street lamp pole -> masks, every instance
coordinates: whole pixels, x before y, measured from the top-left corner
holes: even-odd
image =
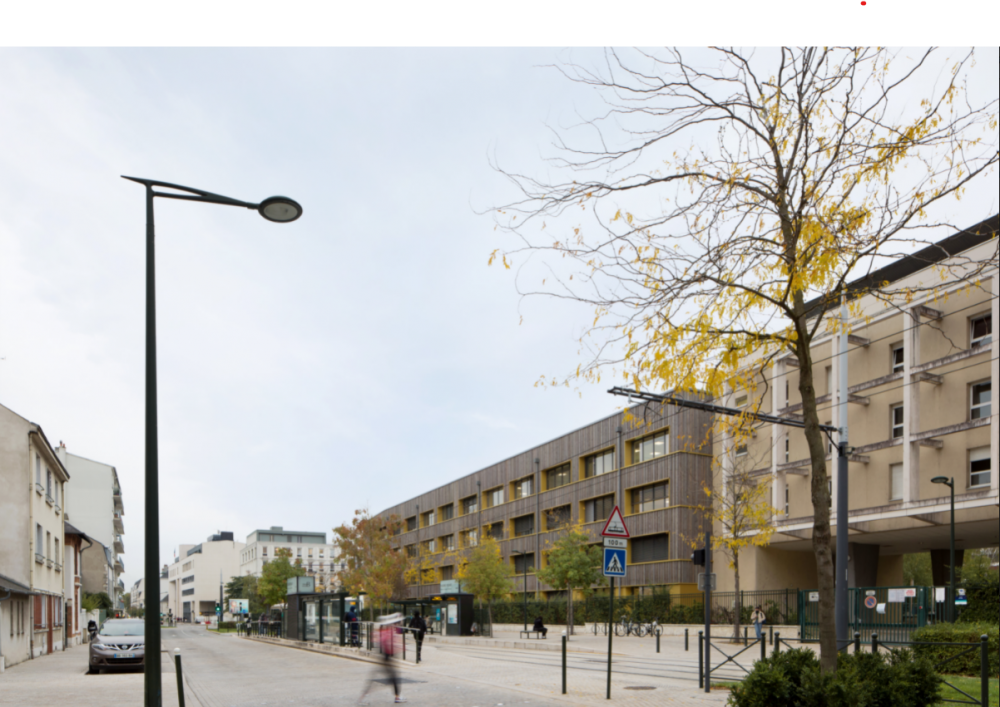
[[[955,489],[954,478],[940,476],[932,478],[932,483],[947,485],[950,489],[950,564],[949,568],[950,582],[950,599],[946,602],[947,608],[948,621],[954,623],[955,619],[956,586],[955,565]]]
[[[208,192],[161,181],[122,176],[126,179],[144,185],[146,192],[146,341],[145,380],[145,533],[144,581],[147,587],[159,587],[158,427],[157,413],[155,270],[155,250],[154,197],[161,197],[245,207],[259,212],[265,219],[277,222],[295,221],[302,213],[302,207],[292,200],[284,197],[271,197],[258,204],[244,202]],[[162,707],[162,689],[161,660],[144,660],[144,707]],[[157,656],[161,640],[161,632],[157,612],[144,613],[144,631],[146,644],[155,647]],[[157,192],[154,187],[164,187],[175,192]]]

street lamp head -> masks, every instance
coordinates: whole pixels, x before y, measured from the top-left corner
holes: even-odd
[[[303,210],[300,204],[293,200],[282,196],[275,196],[264,200],[257,207],[262,217],[272,222],[285,223],[297,220],[302,215]]]
[[[931,478],[931,482],[935,484],[943,484],[948,486],[952,486],[952,482],[948,477],[942,476]]]

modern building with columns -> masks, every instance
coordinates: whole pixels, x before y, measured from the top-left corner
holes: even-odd
[[[903,554],[931,551],[935,586],[947,584],[950,528],[950,488],[930,481],[941,475],[955,480],[957,566],[966,550],[1000,545],[1000,509],[998,505],[998,419],[992,410],[992,390],[998,380],[998,355],[992,340],[992,324],[999,314],[997,216],[911,254],[850,285],[864,287],[867,282],[891,282],[893,288],[911,287],[919,291],[912,299],[889,306],[869,295],[860,299],[861,315],[849,320],[847,364],[849,468],[849,518],[836,517],[837,438],[828,448],[827,470],[834,482],[833,524],[847,523],[849,530],[849,585],[860,587],[901,585]],[[817,583],[812,551],[811,469],[803,431],[776,425],[762,425],[754,436],[737,446],[730,438],[716,436],[716,454],[732,468],[743,455],[752,460],[752,476],[771,484],[775,531],[768,548],[745,550],[741,555],[741,589],[815,588]],[[766,373],[767,383],[753,392],[733,391],[721,404],[736,407],[760,406],[760,411],[785,416],[801,413],[796,359],[786,356]],[[814,375],[821,423],[839,425],[840,333],[817,337],[813,347]],[[720,591],[733,589],[733,574],[721,556],[715,556]],[[987,263],[987,271],[973,281],[965,276],[974,263]],[[937,294],[920,294],[919,289],[937,287]]]
[[[628,573],[619,586],[625,596],[655,592],[689,593],[697,590],[697,568],[692,564],[690,543],[704,528],[698,507],[707,500],[703,489],[711,482],[712,446],[710,413],[684,408],[651,406],[631,408],[631,419],[619,412],[380,512],[383,518],[394,515],[404,523],[396,542],[424,571],[420,581],[408,587],[407,596],[414,599],[440,592],[441,582],[455,579],[458,559],[487,534],[498,540],[503,558],[514,570],[515,590],[543,598],[561,598],[563,593],[538,581],[535,572],[536,563],[545,564],[547,548],[568,525],[579,525],[597,545],[604,525],[616,504],[620,506],[632,537],[628,550]]]

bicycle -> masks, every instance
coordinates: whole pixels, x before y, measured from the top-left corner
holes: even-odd
[[[642,624],[634,622],[629,618],[623,617],[619,623],[615,624],[615,635],[620,637],[632,635],[642,637],[646,636],[647,628]]]

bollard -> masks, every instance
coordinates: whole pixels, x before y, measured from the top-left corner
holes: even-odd
[[[769,641],[772,646],[774,645],[774,636],[773,625],[769,625]]]
[[[748,647],[748,627],[744,626],[744,647]]]
[[[562,694],[567,694],[567,636],[565,631],[563,631],[562,638]]]
[[[780,632],[775,633],[775,637],[774,652],[779,654],[781,649],[780,643],[781,639],[780,638]]]
[[[657,631],[656,636],[656,653],[659,654],[660,652],[660,635],[659,631]]]
[[[699,689],[703,688],[704,684],[704,652],[703,647],[704,635],[704,631],[699,631],[698,634],[699,679]]]
[[[406,657],[406,631],[405,629],[401,631],[402,635],[402,658],[405,663]]]
[[[177,680],[179,707],[185,707],[185,697],[183,687],[182,668],[180,650],[179,648],[175,648],[175,668]]]
[[[878,638],[877,633],[873,633],[871,639],[871,651],[873,654],[878,652]]]
[[[686,653],[689,649],[689,629],[685,627],[684,634],[684,649]]]
[[[989,689],[990,685],[989,680],[990,673],[988,643],[988,635],[981,635],[981,704],[985,705],[989,704]]]
[[[767,645],[766,640],[763,636],[759,639],[760,647],[760,660],[766,660],[766,647]]]
[[[855,653],[859,653],[861,650],[861,639],[860,641],[861,636],[860,632],[855,632],[854,637]]]

